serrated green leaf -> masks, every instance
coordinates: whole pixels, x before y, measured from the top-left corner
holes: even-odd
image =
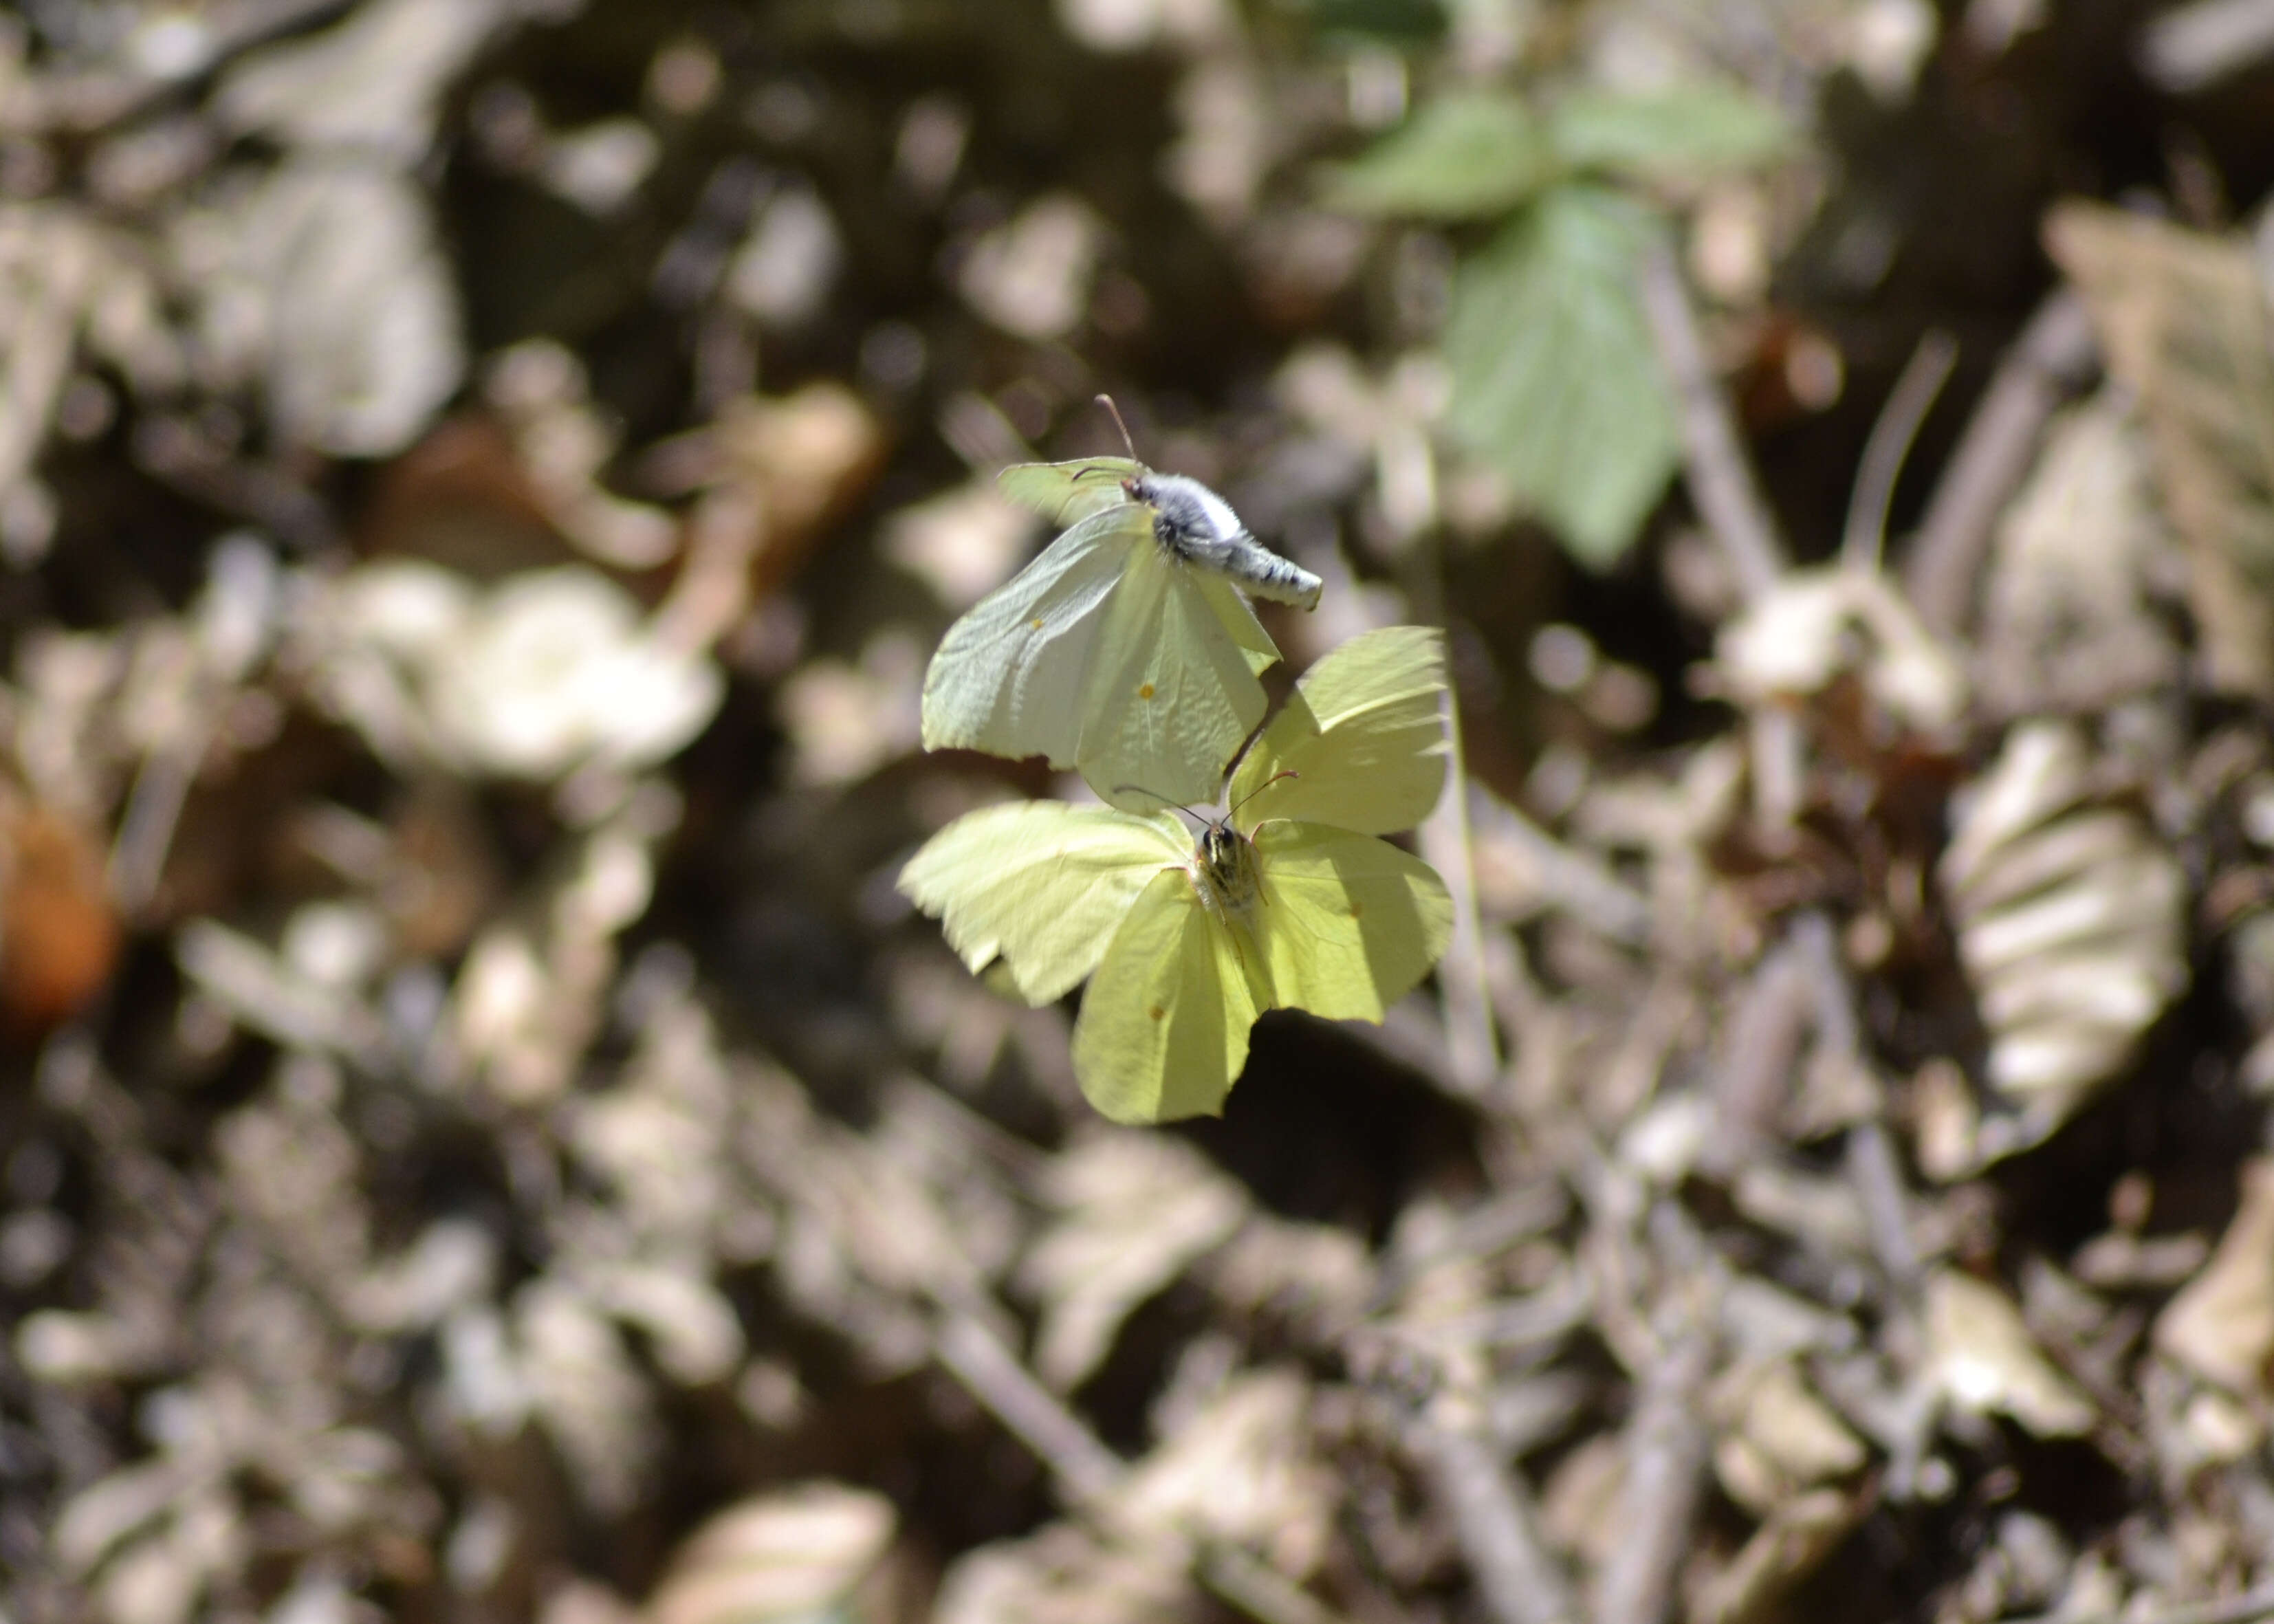
[[[1795,132],[1778,109],[1746,91],[1729,86],[1700,84],[1643,94],[1582,89],[1564,97],[1547,115],[1544,124],[1557,154],[1574,169],[1606,169],[1652,177],[1743,168],[1773,158],[1792,145]]]
[[[1487,217],[1504,214],[1552,180],[1561,167],[1546,130],[1521,102],[1511,95],[1462,93],[1438,97],[1423,106],[1410,121],[1352,162],[1329,169],[1324,177],[1324,200],[1332,207],[1355,213],[1404,214],[1443,219]]]
[[[1447,425],[1457,443],[1507,477],[1518,498],[1557,529],[1571,553],[1591,566],[1606,566],[1626,550],[1677,464],[1678,444],[1673,410],[1634,284],[1638,252],[1651,220],[1638,205],[1603,187],[1567,184],[1547,192],[1457,274],[1443,343],[1454,385]]]

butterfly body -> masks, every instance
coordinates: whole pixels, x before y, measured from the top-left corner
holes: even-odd
[[[1183,476],[1146,472],[1121,482],[1130,500],[1151,509],[1156,541],[1179,560],[1223,576],[1254,596],[1309,610],[1316,607],[1323,588],[1320,577],[1263,547],[1241,523],[1229,503],[1201,482]]]

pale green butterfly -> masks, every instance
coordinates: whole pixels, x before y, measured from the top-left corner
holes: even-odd
[[[1246,1060],[1250,1026],[1261,1010],[1281,1006],[1375,1022],[1438,961],[1449,938],[1453,910],[1442,881],[1426,863],[1375,837],[1417,823],[1437,801],[1445,772],[1442,639],[1434,631],[1401,626],[1359,635],[1318,661],[1240,762],[1225,793],[1231,810],[1193,838],[1173,816],[1028,801],[987,808],[958,819],[932,838],[904,867],[898,884],[924,913],[942,918],[945,937],[975,974],[999,959],[1013,989],[1031,1004],[1048,1003],[1090,977],[1073,1035],[1073,1069],[1089,1102],[1112,1120],[1141,1124],[1217,1112]]]
[[[1005,495],[1068,528],[1021,573],[952,625],[929,666],[922,692],[922,741],[926,748],[966,748],[1011,757],[1043,755],[1054,768],[1074,767],[1109,803],[1132,805],[1119,786],[1135,785],[1171,801],[1203,801],[1216,793],[1224,765],[1264,714],[1267,701],[1256,674],[1279,658],[1276,647],[1237,590],[1312,609],[1321,593],[1320,578],[1261,546],[1223,499],[1195,480],[1148,470],[1132,457],[1014,465],[998,478]]]

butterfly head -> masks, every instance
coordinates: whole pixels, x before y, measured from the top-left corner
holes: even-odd
[[[1163,546],[1178,552],[1222,547],[1248,539],[1246,527],[1224,499],[1198,481],[1183,476],[1147,472],[1124,479],[1123,487],[1130,500],[1152,508],[1156,538]]]
[[[1196,846],[1195,878],[1206,898],[1232,912],[1240,913],[1253,906],[1261,891],[1256,853],[1251,839],[1236,829],[1229,815],[1223,818],[1209,821],[1201,831]]]

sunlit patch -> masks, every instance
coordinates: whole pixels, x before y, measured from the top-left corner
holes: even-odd
[[[1138,696],[1144,700],[1150,700],[1155,696],[1156,691],[1155,686],[1148,682],[1141,685],[1138,690]]]

